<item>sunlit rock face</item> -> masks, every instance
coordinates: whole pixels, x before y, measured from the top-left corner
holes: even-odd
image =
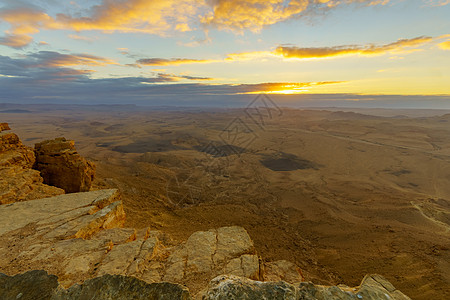
[[[45,141],[35,144],[36,161],[34,168],[40,171],[41,175],[44,179],[44,183],[64,189],[67,193],[82,192],[89,191],[95,174],[95,165],[79,155],[75,148],[75,142],[61,138]]]
[[[0,123],[0,132],[7,130],[10,130],[10,128],[8,124],[9,123]]]
[[[9,132],[4,132],[10,129],[7,123],[0,123],[0,204],[6,204],[20,201],[37,199],[55,195],[63,194],[64,190],[43,184],[43,179],[40,175],[39,171],[31,169],[35,161],[35,156],[32,148],[24,146],[19,138],[15,133]]]

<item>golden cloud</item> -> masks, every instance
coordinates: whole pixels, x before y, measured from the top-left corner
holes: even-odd
[[[263,27],[287,20],[292,18],[299,17],[310,9],[314,9],[319,10],[323,8],[330,8],[343,4],[360,3],[368,5],[382,5],[386,4],[391,0],[296,0],[287,1],[281,0],[249,0],[245,1],[239,0],[218,0],[213,2],[214,4],[211,12],[205,15],[201,19],[201,23],[209,25],[213,25],[218,28],[235,31],[250,30],[256,32],[260,31]]]
[[[441,49],[446,50],[450,50],[450,40],[448,41],[446,41],[439,44],[438,45]]]
[[[26,46],[33,40],[31,36],[25,35],[7,35],[3,37],[0,37],[0,45],[4,45],[10,47],[18,49],[22,48]]]
[[[364,56],[379,55],[394,51],[402,51],[406,48],[419,46],[432,41],[434,39],[430,37],[418,37],[411,39],[402,39],[392,43],[378,46],[373,44],[365,46],[346,46],[324,47],[319,47],[303,48],[291,46],[280,46],[275,50],[275,54],[287,58],[307,59],[312,58],[325,58],[350,55],[360,55]]]
[[[63,26],[77,31],[92,30],[128,32],[138,32],[156,34],[162,34],[178,29],[181,31],[185,31],[189,30],[187,23],[196,14],[198,7],[197,3],[204,1],[190,0],[169,0],[165,1],[147,0],[112,1],[104,0],[101,4],[92,8],[89,16],[79,17],[75,18],[66,14],[57,14],[56,21]]]
[[[10,24],[11,28],[6,33],[12,35],[25,35],[29,36],[43,29],[57,29],[81,31],[97,30],[105,32],[134,32],[163,35],[200,29],[206,26],[213,26],[217,28],[235,31],[249,30],[258,31],[267,26],[292,18],[298,17],[310,10],[318,10],[337,6],[342,4],[359,3],[367,5],[384,5],[390,0],[249,0],[245,1],[241,0],[167,0],[163,1],[153,0],[131,0],[125,1],[103,0],[100,4],[91,7],[87,12],[80,12],[76,17],[68,14],[62,13],[51,16],[44,12],[31,7],[25,7],[3,8],[0,14],[0,19]]]
[[[421,51],[421,49],[411,49],[411,47],[417,47],[433,41],[433,37],[422,37],[424,36],[410,39],[401,39],[395,42],[384,45],[376,45],[372,44],[364,45],[353,45],[324,47],[310,47],[280,46],[273,51],[258,51],[238,53],[229,54],[226,59],[228,61],[237,61],[259,59],[264,59],[277,57],[285,59],[320,59],[356,55],[367,56],[380,55],[388,53],[409,53],[417,51]]]
[[[32,67],[41,67],[48,68],[59,67],[76,66],[80,65],[89,66],[103,66],[108,65],[119,64],[112,60],[97,56],[85,54],[62,54],[57,52],[49,51],[41,51],[32,55],[36,62]]]

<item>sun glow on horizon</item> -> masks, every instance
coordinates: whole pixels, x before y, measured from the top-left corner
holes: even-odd
[[[277,95],[326,94],[399,95],[450,96],[450,31],[450,2],[446,0],[411,0],[285,1],[243,0],[223,1],[169,0],[160,2],[152,0],[82,1],[69,7],[57,1],[51,6],[41,1],[24,0],[18,1],[0,0],[0,101],[30,101],[36,97],[54,97],[69,98],[85,91],[84,99],[108,101],[114,96],[122,97],[120,101],[138,101],[151,103],[160,97],[195,95],[236,95],[265,93]]]

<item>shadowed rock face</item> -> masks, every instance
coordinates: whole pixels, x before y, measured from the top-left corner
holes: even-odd
[[[58,278],[53,275],[49,275],[43,270],[31,271],[11,277],[0,273],[0,299],[19,299],[28,300],[42,299],[55,300],[88,299],[106,300],[113,299],[119,300],[138,299],[154,299],[167,300],[178,299],[183,300],[191,299],[189,292],[186,288],[180,285],[165,282],[149,284],[136,278],[117,275],[108,275],[88,280],[80,285],[75,285],[66,290],[58,285]]]
[[[35,270],[13,276],[8,276],[0,273],[0,299],[22,299],[26,300],[39,299],[51,299],[55,294],[55,292],[58,287],[58,277],[53,275],[48,275],[47,272],[40,270]]]
[[[0,299],[34,299],[65,300],[86,299],[107,300],[111,299],[120,300],[136,299],[183,300],[193,299],[187,288],[178,284],[165,282],[149,283],[136,278],[119,275],[107,275],[87,280],[81,284],[77,284],[65,289],[58,284],[58,276],[48,275],[46,271],[36,270],[13,276],[8,276],[0,273]],[[294,285],[283,281],[275,282],[263,282],[235,276],[226,276],[222,275],[211,280],[207,289],[196,295],[195,299],[212,300],[247,299],[252,300],[268,299],[273,300],[355,300],[361,299],[372,300],[411,300],[396,289],[380,275],[371,275],[364,278],[360,286],[355,288],[331,286],[321,286],[306,282]]]
[[[44,183],[64,189],[67,193],[82,192],[89,191],[95,174],[95,165],[82,157],[78,154],[74,146],[74,141],[69,141],[64,138],[56,138],[58,139],[44,141],[35,145],[36,162],[34,168],[40,171],[41,175],[44,179]]]

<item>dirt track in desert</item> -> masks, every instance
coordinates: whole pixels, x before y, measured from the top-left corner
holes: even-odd
[[[317,283],[357,285],[366,273],[378,273],[384,276],[403,292],[414,299],[450,299],[450,115],[443,112],[416,114],[410,117],[392,111],[384,117],[352,112],[285,109],[263,120],[251,118],[241,110],[188,109],[184,110],[144,110],[131,107],[62,107],[28,106],[19,110],[6,107],[0,108],[0,121],[9,123],[25,144],[33,146],[35,142],[62,136],[75,140],[78,152],[97,163],[96,188],[119,187],[125,205],[128,226],[141,227],[149,226],[169,233],[177,240],[183,240],[196,231],[230,225],[239,225],[247,229],[261,255],[268,260],[286,259],[297,263],[306,278]]]

